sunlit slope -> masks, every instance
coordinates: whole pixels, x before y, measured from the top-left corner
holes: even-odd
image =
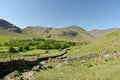
[[[119,30],[112,32],[102,38],[91,43],[83,47],[77,47],[79,48],[75,47],[77,48],[71,50],[70,54],[67,55],[70,56],[74,56],[82,54],[94,53],[105,54],[109,54],[117,52],[120,52],[120,28]]]
[[[1,43],[6,42],[12,39],[29,39],[33,37],[35,36],[26,32],[22,31],[22,33],[18,33],[6,30],[0,28],[0,41]]]
[[[75,41],[88,41],[92,39],[94,37],[91,35],[86,31],[84,29],[74,25],[72,26],[70,26],[62,28],[48,28],[37,26],[38,27],[33,27],[31,26],[24,29],[24,31],[29,32],[27,33],[31,33],[39,37],[46,38],[54,39],[59,40]]]

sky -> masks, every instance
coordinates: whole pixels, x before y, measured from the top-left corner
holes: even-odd
[[[116,28],[120,28],[120,0],[0,0],[0,19],[4,19],[12,23],[21,28],[24,28],[28,26],[41,26],[48,27],[59,28],[72,25],[76,25],[81,27],[87,30],[100,29]]]

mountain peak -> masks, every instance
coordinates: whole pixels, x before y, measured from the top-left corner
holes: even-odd
[[[67,28],[82,28],[80,26],[74,25],[69,25],[71,26],[67,26]]]
[[[22,32],[21,29],[9,22],[3,19],[0,19],[0,28],[2,28],[2,29],[15,32],[20,33]]]

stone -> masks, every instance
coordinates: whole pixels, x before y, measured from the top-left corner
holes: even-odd
[[[51,62],[52,60],[52,58],[50,58],[49,57],[48,62]]]
[[[41,68],[43,70],[47,70],[47,68],[44,64]]]
[[[60,63],[55,67],[57,68],[62,67],[62,64]]]
[[[83,60],[79,63],[85,63],[86,60]]]
[[[70,64],[70,62],[66,60],[67,61],[64,61],[65,66],[66,65]]]
[[[34,66],[32,69],[32,71],[34,71],[39,72],[40,70],[40,65],[36,65],[38,66]]]
[[[50,65],[45,66],[50,69],[54,68]]]
[[[48,61],[43,61],[39,63],[45,65],[47,62]]]

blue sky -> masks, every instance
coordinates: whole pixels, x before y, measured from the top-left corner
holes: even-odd
[[[0,0],[0,18],[3,19],[4,19],[20,27],[20,28],[24,28],[27,26],[38,26],[52,27],[56,27],[58,28],[67,26],[72,25],[77,25],[87,30],[98,29],[104,29],[118,27],[119,29],[120,25],[120,0]]]

